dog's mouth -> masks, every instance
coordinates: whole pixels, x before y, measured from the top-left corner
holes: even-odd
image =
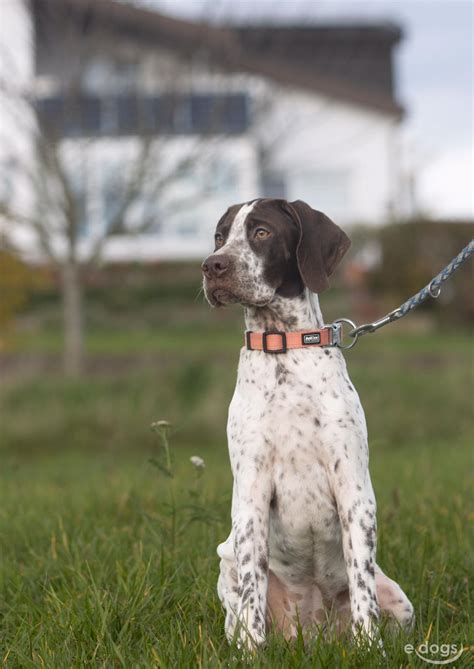
[[[204,292],[207,300],[212,307],[222,307],[234,304],[240,304],[245,307],[260,307],[268,305],[274,293],[270,296],[266,294],[261,296],[254,295],[251,286],[243,285],[229,287],[227,283],[211,281],[204,279]]]
[[[216,288],[212,289],[206,289],[206,296],[211,305],[215,307],[221,307],[229,304],[233,304],[239,302],[239,298],[235,294],[228,290],[224,288]]]

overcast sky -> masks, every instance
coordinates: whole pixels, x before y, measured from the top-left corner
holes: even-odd
[[[473,66],[474,2],[468,0],[212,0],[141,0],[164,12],[185,17],[204,17],[210,10],[214,17],[250,22],[267,20],[298,23],[322,20],[394,20],[402,26],[405,36],[397,51],[396,68],[398,99],[405,105],[407,112],[403,125],[403,136],[418,172],[418,195],[421,205],[433,214],[463,217],[474,216],[473,185],[474,181],[473,98]]]

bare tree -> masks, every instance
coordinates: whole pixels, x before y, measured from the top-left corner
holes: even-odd
[[[36,255],[47,260],[57,269],[63,305],[64,351],[64,368],[67,375],[79,375],[83,369],[84,343],[83,286],[87,269],[103,260],[105,246],[112,237],[123,234],[141,234],[151,230],[158,223],[156,203],[163,199],[181,173],[209,156],[218,140],[205,135],[190,137],[185,150],[170,159],[167,149],[170,139],[165,137],[158,126],[148,130],[140,103],[140,91],[129,92],[129,99],[136,102],[134,113],[138,116],[134,136],[123,142],[121,163],[117,170],[116,183],[112,185],[113,211],[107,220],[99,220],[85,232],[87,220],[91,213],[90,170],[100,170],[97,165],[91,167],[91,163],[103,150],[100,144],[103,139],[82,133],[81,138],[65,137],[64,127],[66,123],[80,130],[83,121],[85,85],[105,40],[110,41],[110,34],[102,32],[103,23],[93,27],[93,2],[83,22],[66,19],[58,3],[50,2],[54,10],[52,17],[56,40],[49,55],[56,58],[57,79],[60,83],[53,99],[34,87],[16,87],[11,77],[2,81],[0,93],[15,118],[17,129],[23,139],[28,138],[26,150],[4,150],[0,169],[16,184],[23,184],[30,197],[24,200],[16,188],[6,189],[0,195],[0,216],[7,231],[17,233],[22,231],[28,234]],[[189,62],[176,59],[161,76],[161,102],[166,106],[164,124],[172,122],[180,112]],[[60,104],[60,112],[44,102],[52,99]],[[60,62],[66,54],[70,54],[68,63]]]

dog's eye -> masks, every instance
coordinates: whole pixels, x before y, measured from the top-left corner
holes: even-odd
[[[265,239],[270,236],[270,232],[263,228],[257,228],[255,232],[255,238],[260,239],[260,240]]]
[[[224,238],[220,233],[216,233],[215,236],[215,243],[216,247],[222,246],[224,242]]]

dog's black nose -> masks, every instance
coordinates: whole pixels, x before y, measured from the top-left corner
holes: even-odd
[[[210,256],[206,259],[202,265],[202,270],[205,276],[211,278],[219,278],[223,276],[228,270],[230,266],[230,257],[226,255],[215,254]]]

